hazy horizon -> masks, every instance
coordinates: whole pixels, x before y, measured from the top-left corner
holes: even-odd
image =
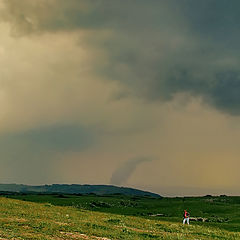
[[[239,157],[240,153],[238,141],[240,137],[240,50],[239,46],[240,30],[239,1],[215,0],[192,1],[188,0],[135,0],[131,1],[113,0],[0,0],[0,28],[1,32],[0,57],[0,182],[9,183],[13,182],[34,185],[50,183],[103,184],[122,185],[154,192],[167,196],[219,194],[240,195]]]
[[[158,194],[164,197],[202,197],[207,195],[218,196],[222,195],[233,196],[239,196],[239,190],[237,189],[229,189],[226,191],[222,189],[218,189],[198,188],[190,188],[181,186],[169,187],[162,186],[155,188],[143,186],[139,186],[123,185],[119,185],[108,183],[91,183],[93,184],[87,183],[82,183],[66,182],[40,183],[42,184],[21,183],[10,182],[8,183],[1,182],[0,184],[8,184],[21,185],[34,186],[55,185],[62,185],[60,184],[67,185],[104,185],[120,187],[131,188],[138,189],[138,190],[150,192]],[[184,189],[185,194],[181,193]]]

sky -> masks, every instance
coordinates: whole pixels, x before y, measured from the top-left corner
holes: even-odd
[[[0,183],[40,184],[63,183],[90,184],[109,184],[132,187],[155,192],[165,196],[176,196],[218,194],[240,195],[239,159],[240,153],[239,143],[240,137],[240,30],[239,0],[233,0],[147,0],[66,0],[0,0]]]

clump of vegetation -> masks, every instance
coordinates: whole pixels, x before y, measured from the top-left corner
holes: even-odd
[[[94,201],[89,204],[90,206],[90,207],[94,208],[98,207],[97,208],[101,207],[104,208],[109,208],[112,206],[108,203],[99,201]]]

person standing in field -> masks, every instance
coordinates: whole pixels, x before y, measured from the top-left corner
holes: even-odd
[[[184,219],[183,220],[183,225],[184,223],[185,225],[186,221],[189,226],[189,222],[190,214],[186,211],[188,210],[184,210],[184,216],[183,214]]]

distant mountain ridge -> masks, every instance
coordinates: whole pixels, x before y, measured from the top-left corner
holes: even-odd
[[[0,184],[0,191],[5,192],[30,193],[28,192],[39,193],[52,193],[75,194],[95,194],[97,195],[120,194],[132,196],[148,196],[153,197],[160,198],[161,196],[155,193],[140,190],[132,188],[124,187],[119,187],[111,185],[91,185],[83,184],[85,185],[75,184],[61,184],[43,185],[35,186],[19,184]]]

